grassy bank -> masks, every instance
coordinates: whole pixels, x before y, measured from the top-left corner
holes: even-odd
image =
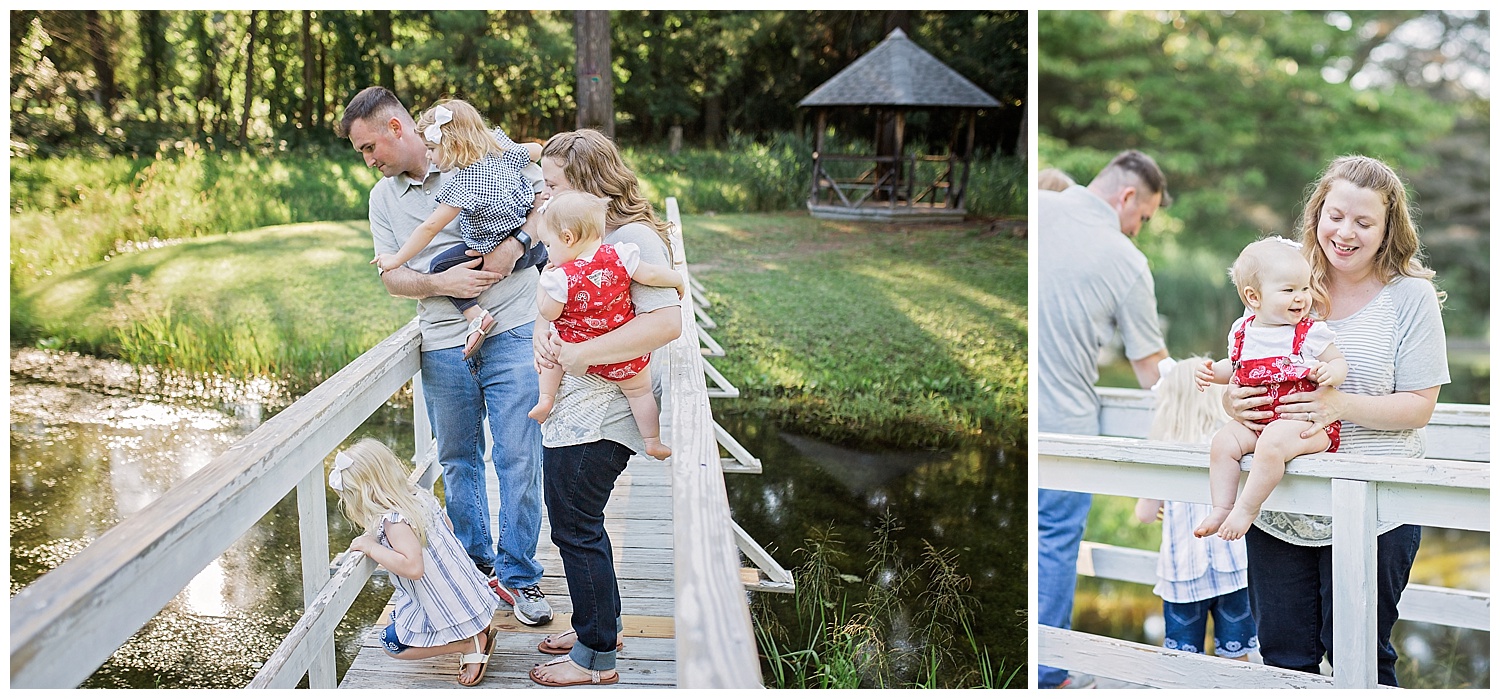
[[[186,239],[279,224],[357,219],[366,216],[366,194],[379,175],[364,166],[352,150],[339,148],[253,154],[204,150],[190,142],[148,158],[113,157],[11,158],[11,269],[14,288],[26,288],[50,276],[75,271],[156,240]],[[675,155],[659,149],[625,149],[625,159],[638,170],[645,192],[655,201],[676,195],[685,214],[765,212],[801,209],[810,179],[810,146],[789,134],[760,141],[735,137],[720,150],[685,149]],[[988,156],[975,164],[970,181],[970,211],[977,216],[1024,215],[1025,171],[1017,159]]]
[[[1024,242],[988,232],[983,224],[897,227],[818,222],[801,213],[687,217],[685,235],[690,261],[711,292],[719,328],[713,333],[730,354],[714,363],[744,394],[718,409],[765,412],[801,432],[845,442],[905,446],[939,446],[964,438],[1025,438],[1026,263]],[[195,372],[278,376],[298,390],[313,386],[411,318],[415,304],[388,296],[367,264],[370,238],[362,221],[279,226],[210,237],[125,254],[73,274],[54,275],[11,297],[13,341]]]
[[[1019,442],[1025,439],[1027,302],[1026,241],[991,232],[977,224],[903,226],[820,221],[799,213],[790,215],[693,217],[684,221],[688,260],[709,291],[718,328],[712,333],[729,355],[712,361],[742,392],[741,399],[721,403],[729,411],[763,411],[801,433],[871,444],[936,447],[959,438],[987,437]]]

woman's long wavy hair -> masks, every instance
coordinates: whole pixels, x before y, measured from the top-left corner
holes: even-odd
[[[1193,378],[1195,368],[1210,359],[1200,356],[1184,358],[1162,375],[1158,384],[1154,387],[1155,407],[1147,435],[1148,439],[1183,443],[1200,444],[1210,442],[1215,431],[1229,419],[1221,403],[1225,386],[1211,384],[1203,391],[1198,391]]]
[[[571,187],[609,200],[605,228],[612,230],[633,222],[643,223],[653,228],[667,246],[671,257],[670,224],[658,218],[651,204],[639,191],[639,183],[633,170],[625,164],[614,142],[601,132],[591,129],[581,129],[576,131],[559,133],[551,137],[543,147],[542,158],[552,158],[560,165]]]
[[[1311,283],[1315,314],[1326,318],[1330,312],[1328,285],[1329,264],[1318,240],[1318,227],[1323,206],[1333,183],[1339,180],[1376,192],[1385,204],[1385,232],[1375,257],[1376,271],[1382,283],[1389,283],[1401,275],[1431,280],[1436,275],[1420,258],[1421,248],[1417,230],[1412,218],[1405,185],[1395,171],[1378,159],[1357,155],[1347,155],[1332,160],[1310,191],[1297,225],[1301,232],[1302,249],[1312,268]],[[1439,302],[1447,295],[1439,291]]]
[[[385,514],[392,511],[399,512],[415,532],[424,548],[427,542],[427,523],[431,514],[426,499],[419,496],[414,486],[409,483],[409,472],[392,451],[381,442],[367,437],[344,451],[354,462],[342,472],[342,489],[338,491],[345,517],[371,534],[377,530]]]
[[[472,105],[460,99],[446,99],[437,102],[423,113],[416,125],[416,130],[428,145],[436,149],[439,169],[444,171],[468,167],[490,154],[500,155],[505,151],[479,113]],[[435,111],[437,106],[444,106],[452,112],[452,120],[439,127],[442,135],[441,143],[432,143],[425,138],[426,129],[435,122]]]

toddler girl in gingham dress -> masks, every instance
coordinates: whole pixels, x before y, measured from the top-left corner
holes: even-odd
[[[534,161],[540,156],[540,145],[517,145],[500,129],[490,130],[473,106],[461,100],[445,100],[427,110],[416,125],[427,143],[429,161],[444,172],[456,170],[437,193],[438,206],[395,254],[379,254],[371,261],[382,273],[408,262],[425,248],[441,229],[458,217],[460,233],[465,242],[442,251],[432,260],[428,273],[435,273],[472,260],[467,251],[490,254],[508,237],[516,236],[524,251],[511,270],[545,264],[545,250],[520,229],[541,190],[542,176]],[[496,320],[472,298],[452,298],[454,304],[470,322],[463,355],[466,359],[479,347]]]

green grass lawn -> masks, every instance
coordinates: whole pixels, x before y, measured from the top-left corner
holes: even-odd
[[[716,403],[717,409],[766,412],[787,428],[848,443],[912,447],[949,445],[961,439],[1024,440],[1026,387],[1026,241],[989,231],[986,223],[900,226],[815,221],[803,213],[688,216],[684,233],[690,267],[708,289],[719,328],[711,332],[730,355],[713,363],[743,392],[739,400]],[[284,225],[188,240],[177,244],[122,255],[72,274],[53,276],[12,295],[12,340],[195,372],[278,376],[299,392],[327,377],[413,317],[415,302],[389,297],[368,265],[371,247],[364,221]]]
[[[687,256],[692,270],[710,291],[711,314],[721,326],[712,333],[729,355],[712,361],[742,392],[742,398],[723,404],[730,410],[766,411],[799,432],[861,443],[931,447],[974,436],[1020,442],[1025,439],[1027,259],[1025,241],[988,231],[986,224],[896,225],[821,221],[798,214],[692,217],[684,221]]]

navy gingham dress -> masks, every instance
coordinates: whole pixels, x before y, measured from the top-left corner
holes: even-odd
[[[499,128],[493,132],[497,139],[506,149],[504,155],[489,154],[467,167],[457,169],[441,188],[437,196],[438,202],[459,208],[460,234],[469,248],[481,253],[489,253],[521,226],[530,210],[535,193],[520,171],[531,162],[526,150],[513,142]]]

